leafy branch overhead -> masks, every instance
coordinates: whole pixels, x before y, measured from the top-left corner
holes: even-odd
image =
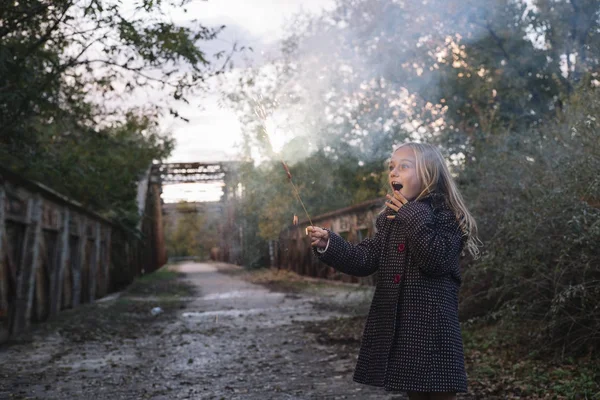
[[[208,44],[225,28],[206,26],[196,21],[184,24],[173,23],[169,15],[174,10],[184,10],[189,1],[138,1],[129,6],[119,0],[24,0],[0,2],[0,162],[32,178],[37,179],[100,210],[117,209],[122,207],[117,199],[104,192],[121,193],[121,201],[132,198],[132,184],[154,159],[166,157],[173,147],[173,140],[158,128],[158,118],[167,113],[185,120],[176,110],[176,102],[188,102],[191,97],[202,93],[210,77],[220,74],[229,68],[232,53],[238,48],[220,50]],[[123,149],[139,158],[123,162],[118,159]],[[124,173],[125,186],[119,187],[109,177]],[[81,180],[88,180],[90,188],[82,190]]]
[[[146,1],[129,10],[117,1],[96,0],[86,1],[64,0],[49,2],[27,0],[22,2],[9,2],[0,6],[0,18],[3,22],[0,37],[3,52],[0,56],[0,66],[4,72],[0,77],[1,101],[16,100],[15,107],[11,107],[0,115],[3,126],[14,126],[19,118],[33,115],[43,118],[56,108],[69,109],[69,103],[88,99],[85,95],[92,91],[102,94],[104,100],[125,96],[133,90],[150,86],[166,90],[172,98],[184,100],[195,91],[202,88],[207,78],[224,71],[228,64],[228,57],[217,68],[208,60],[215,55],[205,53],[199,46],[202,42],[213,40],[224,27],[209,28],[196,22],[188,26],[181,26],[169,21],[161,8],[162,2]],[[34,105],[39,103],[46,107],[38,109]],[[69,96],[61,96],[66,90]]]

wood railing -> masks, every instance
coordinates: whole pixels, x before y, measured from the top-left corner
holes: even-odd
[[[371,285],[376,282],[376,275],[362,278],[352,277],[338,272],[332,268],[319,261],[313,254],[309,239],[305,233],[305,229],[310,223],[305,220],[296,225],[291,225],[281,231],[277,242],[272,242],[269,247],[272,266],[291,270],[299,274],[314,277]],[[367,237],[373,237],[376,231],[375,221],[385,202],[385,198],[379,198],[313,217],[312,220],[315,225],[332,230],[353,243],[357,243]]]
[[[41,184],[28,180],[0,167],[0,342],[27,336],[32,322],[41,322],[55,315],[61,310],[76,307],[83,303],[88,303],[130,283],[134,277],[158,268],[164,263],[164,249],[158,248],[163,244],[160,217],[160,191],[152,187],[152,183],[148,181],[141,183],[149,186],[141,228],[138,233],[128,230]]]

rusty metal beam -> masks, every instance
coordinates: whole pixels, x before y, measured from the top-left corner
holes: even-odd
[[[162,183],[167,184],[182,183],[201,182],[224,181],[227,170],[223,163],[166,163],[157,166],[154,174],[159,176]]]
[[[200,162],[186,163],[166,163],[153,165],[151,175],[157,177],[162,184],[190,183],[222,181],[227,183],[235,174],[238,168],[244,165],[249,165],[252,163],[239,161],[221,161],[219,162],[205,163]]]
[[[151,185],[152,207],[153,205],[152,214],[154,223],[152,228],[154,240],[152,247],[154,248],[156,256],[155,262],[157,263],[156,268],[163,266],[167,261],[166,246],[163,227],[164,226],[161,199],[161,190],[159,184],[153,182]]]

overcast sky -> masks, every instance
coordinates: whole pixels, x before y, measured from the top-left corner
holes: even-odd
[[[184,9],[172,9],[170,15],[175,22],[184,24],[194,19],[208,26],[227,25],[217,39],[204,48],[210,54],[220,50],[229,50],[235,42],[240,46],[252,46],[254,53],[245,53],[251,60],[254,65],[260,64],[263,52],[272,52],[283,35],[282,28],[284,23],[293,19],[293,15],[301,11],[317,13],[325,7],[332,7],[334,0],[194,0]],[[176,108],[181,115],[191,120],[187,123],[164,116],[162,123],[163,129],[171,131],[176,141],[176,146],[168,162],[206,161],[219,161],[235,158],[236,149],[235,144],[240,141],[240,127],[235,115],[229,110],[218,105],[219,96],[216,91],[191,101],[189,105],[180,104]],[[163,194],[164,201],[171,202],[185,199],[189,201],[217,201],[221,193],[219,184],[185,185],[165,187]]]
[[[205,25],[212,26],[227,25],[216,41],[211,42],[207,48],[209,54],[219,50],[229,50],[235,42],[242,46],[252,46],[255,52],[245,52],[244,55],[252,59],[253,64],[260,63],[262,52],[273,51],[282,35],[282,25],[299,11],[318,12],[325,6],[333,4],[332,0],[212,0],[207,1],[195,0],[186,6],[187,14],[179,9],[173,9],[171,16],[175,22],[184,23],[195,18]],[[162,127],[172,132],[177,142],[176,147],[169,161],[175,162],[184,161],[209,161],[227,159],[235,153],[234,144],[240,140],[240,128],[237,120],[231,111],[218,105],[218,94],[214,92],[193,100],[190,105],[181,104],[177,108],[182,115],[190,119],[189,123],[177,121],[165,116]]]

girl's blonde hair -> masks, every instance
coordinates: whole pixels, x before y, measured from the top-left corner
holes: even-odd
[[[461,230],[465,239],[466,247],[471,255],[475,258],[479,257],[479,247],[481,243],[477,236],[477,225],[475,220],[469,212],[444,159],[440,151],[434,145],[422,143],[411,142],[400,145],[393,152],[403,147],[408,147],[412,149],[415,155],[417,176],[422,184],[422,192],[417,196],[417,200],[434,191],[440,192],[446,195],[447,202],[449,206],[455,214]]]

